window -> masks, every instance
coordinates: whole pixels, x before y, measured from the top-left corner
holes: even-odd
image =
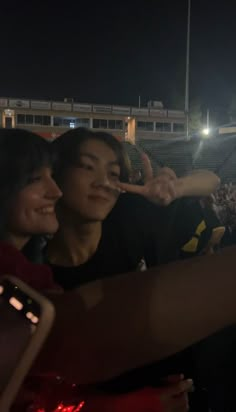
[[[99,128],[99,119],[93,119],[93,128]]]
[[[149,122],[139,121],[137,123],[137,128],[138,130],[149,131],[153,131],[154,127],[154,123],[153,122]]]
[[[118,130],[122,130],[123,128],[123,121],[121,120],[109,120],[108,123],[108,127],[109,129]]]
[[[76,118],[75,121],[75,126],[78,127],[83,127],[87,128],[89,127],[90,119],[88,118]]]
[[[171,123],[163,122],[156,122],[156,131],[165,132],[171,132]]]
[[[123,120],[118,119],[120,120],[111,119],[113,120],[103,119],[93,119],[93,128],[98,128],[116,130],[123,130]]]
[[[145,122],[138,121],[137,124],[137,129],[144,130],[145,130]]]
[[[93,128],[98,128],[107,129],[108,125],[108,120],[104,119],[93,119]]]
[[[183,123],[174,123],[173,126],[173,131],[177,133],[184,133],[185,129],[185,124]]]
[[[60,117],[55,117],[54,115],[53,121],[53,125],[56,126],[62,126],[62,119],[64,118]]]
[[[71,128],[80,127],[89,127],[89,119],[85,119],[66,117],[60,117],[54,116],[53,121],[53,125],[59,127]]]
[[[23,114],[18,114],[17,117],[17,123],[20,124],[25,124],[25,115]]]
[[[115,123],[115,129],[119,130],[123,130],[123,120],[116,120]]]
[[[25,117],[25,124],[30,124],[30,125],[34,124],[34,117],[35,116],[31,115],[26,114]]]
[[[64,118],[63,121],[63,125],[66,127],[73,127],[72,125],[76,126],[75,125],[75,119],[73,118]]]
[[[109,120],[108,123],[108,128],[111,129],[115,129],[116,127],[114,126],[116,126],[115,122],[116,124],[115,120]]]
[[[100,119],[100,128],[106,129],[108,126],[108,121],[105,119]]]
[[[51,120],[50,116],[39,115],[35,115],[34,118],[34,124],[41,125],[49,126],[51,122]]]
[[[68,127],[70,127],[71,124],[75,124],[75,119],[71,118],[63,117],[61,119],[61,126]]]
[[[83,119],[78,118],[64,117],[60,117],[54,116],[53,121],[53,125],[59,127],[66,127],[70,128],[81,127],[89,127],[89,118],[81,118]]]
[[[18,114],[17,117],[17,124],[23,124],[38,125],[49,126],[51,122],[51,118],[50,116],[42,115],[38,115],[22,114]]]
[[[35,124],[43,125],[42,124],[42,116],[40,115],[36,115],[35,118]]]

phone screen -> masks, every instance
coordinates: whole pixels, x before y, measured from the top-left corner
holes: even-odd
[[[0,393],[4,390],[18,363],[23,355],[26,348],[39,323],[39,309],[36,303],[9,281],[3,281],[5,282],[0,284],[0,366]]]

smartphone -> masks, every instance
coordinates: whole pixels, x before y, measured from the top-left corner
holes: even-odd
[[[0,278],[0,411],[5,412],[9,411],[24,379],[29,371],[35,358],[39,352],[53,324],[55,313],[54,307],[50,301],[43,296],[15,277],[9,276],[5,276]]]

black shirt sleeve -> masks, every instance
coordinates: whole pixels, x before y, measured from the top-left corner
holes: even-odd
[[[200,202],[197,198],[184,198],[174,201],[169,207],[161,207],[153,204],[140,196],[125,194],[120,199],[116,207],[111,216],[116,222],[115,226],[125,232],[125,242],[129,245],[131,253],[136,253],[137,251],[142,254],[148,266],[153,266],[175,260],[181,258],[187,258],[199,254],[203,250],[210,239],[213,227],[217,225],[215,221],[211,222],[205,214]]]
[[[212,229],[217,226],[217,221],[211,221],[201,206],[199,198],[183,198],[174,202],[168,207],[163,209],[159,212],[162,217],[159,221],[162,235],[162,241],[160,245],[160,263],[165,263],[172,260],[191,257],[200,254],[206,246],[210,239],[212,233]]]

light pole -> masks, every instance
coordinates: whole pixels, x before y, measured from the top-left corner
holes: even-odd
[[[207,111],[207,127],[208,131],[209,129],[210,125],[209,127],[210,119],[210,113],[208,108]]]
[[[188,8],[187,27],[187,38],[186,57],[186,72],[185,91],[185,106],[186,124],[186,135],[188,139],[189,137],[189,76],[190,56],[190,33],[191,13],[191,0],[188,0]]]

